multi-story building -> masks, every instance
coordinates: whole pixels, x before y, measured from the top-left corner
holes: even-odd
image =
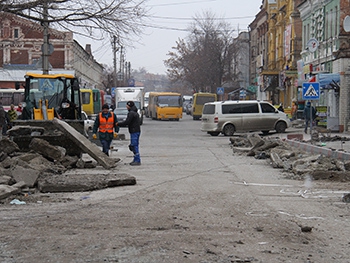
[[[24,82],[25,71],[42,70],[42,61],[43,29],[41,25],[35,22],[30,21],[11,14],[1,13],[0,20],[0,88],[15,88],[15,82]],[[49,29],[50,56],[49,57],[50,70],[55,71],[66,71],[73,72],[80,80],[81,85],[90,88],[95,88],[102,89],[102,77],[103,67],[93,58],[90,45],[87,45],[86,49],[80,46],[73,38],[73,32],[63,32],[53,29]]]
[[[253,22],[249,25],[250,33],[250,86],[257,86],[256,93],[257,99],[262,100],[266,100],[266,91],[265,93],[262,85],[263,81],[262,75],[259,74],[264,71],[267,72],[268,59],[267,54],[268,56],[268,14],[264,6],[261,6],[261,10],[256,16]]]
[[[301,3],[298,8],[300,12],[302,21],[302,32],[303,42],[302,61],[304,65],[303,76],[307,81],[316,81],[320,83],[320,99],[315,103],[324,107],[326,120],[324,121],[329,129],[342,131],[349,130],[350,120],[350,96],[349,92],[350,78],[350,46],[349,42],[350,32],[350,24],[345,17],[350,16],[350,7],[348,1],[338,0],[327,0],[329,1],[314,0]]]
[[[268,65],[268,74],[275,80],[274,84],[278,86],[271,89],[271,99],[273,103],[281,103],[286,107],[291,107],[292,101],[297,99],[297,87],[296,83],[297,77],[297,62],[300,58],[301,46],[301,21],[297,6],[301,1],[285,0],[278,0],[274,2],[270,1],[266,2],[267,8],[269,15],[269,29],[268,34],[269,38]],[[262,75],[267,75],[263,71]]]

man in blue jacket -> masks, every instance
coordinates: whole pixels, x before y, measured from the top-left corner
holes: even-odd
[[[141,132],[140,125],[140,118],[138,112],[137,113],[138,110],[133,101],[128,101],[126,105],[126,107],[128,110],[128,114],[126,120],[122,122],[118,122],[117,125],[120,127],[128,127],[128,130],[130,134],[130,143],[129,148],[134,154],[134,160],[129,164],[133,166],[140,165],[141,165],[141,160],[139,150],[139,140]]]

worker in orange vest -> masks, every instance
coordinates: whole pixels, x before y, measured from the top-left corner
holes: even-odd
[[[98,115],[95,120],[93,130],[93,139],[97,139],[97,135],[96,134],[98,130],[98,132],[100,141],[102,145],[102,152],[103,152],[108,156],[109,156],[109,152],[112,140],[118,136],[119,128],[116,124],[118,122],[117,117],[114,113],[109,110],[109,105],[105,103],[102,107],[102,110]]]

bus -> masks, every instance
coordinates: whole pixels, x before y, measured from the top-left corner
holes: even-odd
[[[200,93],[202,92],[193,94],[193,101],[192,112],[193,120],[198,120],[200,119],[202,115],[203,105],[208,102],[212,102],[217,101],[217,95],[214,93]]]
[[[166,92],[150,92],[149,95],[149,99],[148,110],[150,118],[158,120],[174,120],[179,121],[182,117],[182,96],[180,93]]]
[[[81,89],[82,101],[82,108],[86,113],[89,117],[93,117],[97,115],[101,110],[102,106],[102,102],[101,93],[99,89]]]
[[[4,88],[0,88],[0,100],[2,103],[4,110],[7,111],[10,109],[11,104],[13,104],[17,110],[18,105],[23,102],[24,102],[24,89],[18,89]]]

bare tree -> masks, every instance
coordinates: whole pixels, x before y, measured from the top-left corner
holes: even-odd
[[[221,86],[223,77],[231,74],[232,53],[233,31],[227,23],[217,20],[214,15],[209,12],[205,12],[202,16],[196,16],[190,27],[190,33],[186,40],[180,39],[176,42],[176,47],[171,48],[174,50],[168,53],[169,58],[164,62],[168,69],[168,76],[173,81],[177,81],[181,80],[188,83],[195,92],[202,91],[216,92],[216,88]]]
[[[0,12],[5,12],[14,14],[18,16],[42,23],[50,24],[50,27],[69,31],[96,39],[102,39],[106,37],[117,36],[121,44],[127,45],[132,36],[141,35],[144,25],[143,20],[146,16],[147,12],[145,5],[146,0],[0,0]]]

